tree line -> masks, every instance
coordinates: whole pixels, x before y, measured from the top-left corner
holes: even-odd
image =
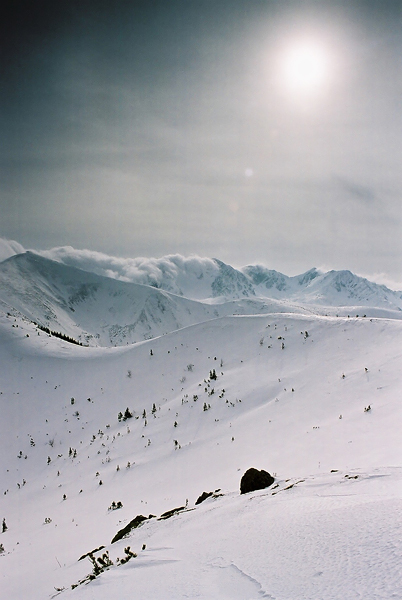
[[[61,339],[67,342],[75,344],[80,346],[84,345],[82,343],[69,336],[57,331],[51,330],[47,327],[34,322],[37,328],[48,334]]]

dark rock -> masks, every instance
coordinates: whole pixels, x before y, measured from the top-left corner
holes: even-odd
[[[134,519],[127,524],[123,529],[119,530],[112,540],[111,542],[112,544],[126,536],[131,530],[140,526],[143,521],[147,520],[147,517],[146,517],[142,515],[137,515]]]
[[[246,471],[241,480],[240,485],[240,493],[242,494],[257,490],[263,489],[268,487],[274,483],[274,478],[267,472],[263,470],[258,470],[254,468],[251,468]]]
[[[203,492],[198,498],[195,503],[195,505],[197,505],[201,503],[209,497],[211,497],[213,494],[213,492]]]
[[[160,516],[158,520],[162,520],[167,519],[171,517],[180,512],[184,511],[187,508],[184,506],[176,508],[167,511]]]

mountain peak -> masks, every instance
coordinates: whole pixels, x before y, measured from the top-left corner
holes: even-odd
[[[230,297],[234,298],[255,296],[255,292],[251,283],[243,273],[217,259],[213,259],[219,268],[219,273],[216,277],[211,286],[213,297],[223,297],[227,298]]]
[[[317,277],[322,274],[317,268],[313,268],[298,276],[297,277],[298,282],[300,286],[307,285],[313,280]]]

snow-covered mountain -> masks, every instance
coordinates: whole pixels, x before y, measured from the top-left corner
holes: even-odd
[[[255,295],[253,287],[243,273],[217,259],[203,258],[195,256],[185,257],[178,255],[170,255],[159,258],[146,258],[124,259],[105,255],[101,253],[75,249],[68,247],[63,247],[39,253],[44,257],[76,268],[123,281],[147,285],[196,300],[217,299],[237,299]]]
[[[286,299],[290,301],[327,306],[356,306],[381,307],[393,310],[402,310],[402,292],[395,292],[382,285],[376,284],[354,274],[347,270],[341,271],[331,271],[324,273],[314,268],[301,275],[290,277],[259,265],[245,267],[241,269],[254,285],[256,296],[266,296],[277,299]]]
[[[257,299],[229,300],[223,302],[222,293],[226,293],[229,299],[238,295],[244,276],[222,263],[219,267],[219,273],[212,282],[211,287],[220,297],[220,303],[202,302],[182,297],[151,286],[121,281],[112,278],[104,277],[56,262],[30,252],[11,257],[0,264],[0,301],[7,312],[23,315],[41,326],[68,336],[84,344],[107,346],[124,345],[153,338],[190,325],[231,314],[262,314],[276,312],[292,312],[297,309],[280,302]]]
[[[4,304],[43,326],[55,331],[59,331],[83,343],[106,345],[118,345],[130,343],[154,337],[215,316],[214,308],[185,298],[178,297],[153,287],[119,281],[87,272],[55,262],[32,253],[27,252],[13,257],[0,264],[0,297]]]
[[[141,271],[141,279],[147,285],[104,276],[52,260],[31,252],[14,255],[0,264],[0,301],[6,311],[23,315],[41,326],[63,334],[85,344],[106,346],[125,345],[153,338],[190,325],[227,315],[266,314],[275,312],[331,314],[345,315],[349,313],[370,316],[402,316],[402,301],[399,294],[354,275],[348,271],[321,273],[314,269],[298,277],[288,277],[260,266],[243,268],[243,273],[216,259],[180,261],[175,257],[176,269],[172,268],[173,257],[160,262],[144,275],[145,269]],[[179,292],[174,294],[163,288]]]
[[[402,291],[396,292],[347,271],[330,271],[325,273],[314,268],[298,276],[290,277],[261,265],[249,265],[238,270],[216,259],[204,258],[193,256],[169,255],[158,259],[150,258],[122,259],[84,250],[78,250],[68,247],[62,247],[47,251],[42,251],[41,255],[61,263],[101,275],[129,282],[144,284],[168,291],[174,294],[197,300],[213,299],[215,302],[256,296],[311,303],[316,303],[323,306],[367,306],[401,310],[402,306]]]

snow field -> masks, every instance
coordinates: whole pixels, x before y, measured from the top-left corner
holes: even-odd
[[[0,581],[7,598],[49,598],[59,588],[66,588],[61,597],[101,599],[135,592],[138,598],[274,598],[280,600],[316,598],[400,598],[400,521],[401,321],[274,314],[213,319],[134,346],[113,349],[82,348],[45,335],[32,335],[32,325],[3,316],[0,320],[1,484],[1,511],[10,529],[0,537],[6,551],[0,555]],[[77,563],[78,556],[105,544],[114,562],[128,544],[139,557],[100,575],[96,580],[71,591],[70,587],[92,570],[88,559]],[[190,509],[200,493],[220,488],[225,495],[165,521],[148,520],[127,539],[110,546],[113,535],[137,514],[156,515],[187,502]],[[275,473],[280,487],[240,497],[238,492],[240,477],[250,465]],[[134,417],[119,423],[116,415],[129,407]],[[124,503],[121,510],[107,511],[113,500]],[[218,379],[209,379],[214,368]]]

